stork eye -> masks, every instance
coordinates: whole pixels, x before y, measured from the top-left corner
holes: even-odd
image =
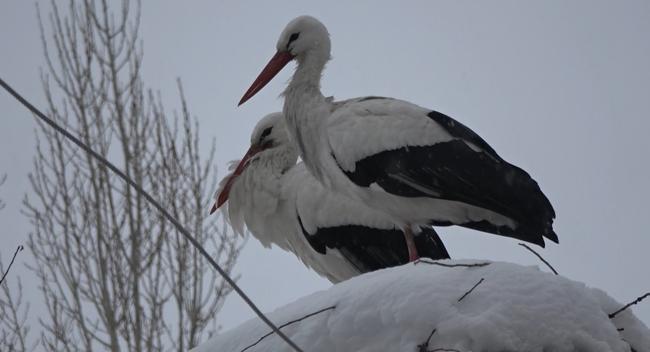
[[[291,35],[287,44],[287,49],[291,43],[299,38],[300,33],[298,32],[292,34]]]
[[[270,135],[270,134],[272,131],[272,127],[269,127],[265,129],[262,133],[260,137],[260,140],[264,139],[266,136]]]

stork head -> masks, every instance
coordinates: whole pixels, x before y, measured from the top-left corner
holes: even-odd
[[[285,28],[282,32],[276,46],[277,51],[241,99],[238,105],[241,105],[252,97],[258,92],[279,72],[291,61],[296,59],[300,65],[309,61],[322,68],[330,57],[331,44],[328,32],[326,28],[320,21],[313,17],[309,16],[301,16],[292,20]]]
[[[284,118],[281,112],[276,112],[266,116],[259,121],[253,131],[251,138],[251,144],[248,150],[242,159],[237,163],[232,172],[225,177],[221,182],[217,191],[217,199],[210,213],[212,214],[228,200],[230,192],[238,177],[254,162],[261,161],[265,163],[264,166],[275,167],[281,170],[287,169],[294,164],[295,164],[298,156],[289,139],[285,126]]]
[[[330,54],[330,49],[331,45],[328,32],[325,26],[316,18],[309,16],[301,16],[292,20],[285,28],[281,34],[276,46],[277,52],[288,52],[291,56],[299,61],[307,55],[314,55],[328,59]]]
[[[276,112],[264,116],[256,125],[251,135],[251,146],[257,146],[262,151],[271,148],[275,148],[287,145],[291,145],[285,126],[284,118],[282,112]]]

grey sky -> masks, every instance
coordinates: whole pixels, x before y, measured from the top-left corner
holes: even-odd
[[[200,119],[204,147],[216,135],[219,165],[240,157],[247,147],[251,128],[263,114],[281,109],[279,95],[292,71],[287,69],[252,100],[238,109],[235,104],[274,52],[276,38],[289,20],[301,14],[311,14],[325,23],[331,33],[333,59],[324,74],[323,92],[339,99],[371,94],[397,97],[449,114],[481,134],[503,157],[527,170],[538,182],[555,207],[560,245],[551,244],[540,252],[565,276],[604,290],[623,303],[650,289],[647,259],[650,242],[646,221],[650,214],[649,118],[650,104],[650,2],[646,1],[439,1],[396,2],[392,1],[323,2],[284,1],[252,2],[178,1],[147,1],[143,7],[142,38],[145,46],[144,73],[147,86],[160,90],[168,107],[178,107],[174,78],[181,76],[192,112]],[[4,122],[0,134],[0,171],[10,175],[0,195],[9,205],[0,213],[2,257],[8,259],[16,245],[24,242],[31,227],[20,213],[22,196],[29,191],[26,176],[32,165],[34,119],[5,94],[0,92],[0,112]],[[311,292],[328,287],[329,283],[307,270],[290,253],[264,249],[251,238],[237,266],[241,284],[264,310],[270,310]],[[0,75],[42,107],[44,98],[37,75],[43,63],[33,2],[21,0],[5,0],[0,3]],[[445,228],[439,230],[453,257],[503,260],[538,266],[538,260],[510,240],[466,230]],[[220,319],[224,327],[231,327],[253,316],[238,298],[231,295]],[[633,308],[640,318],[650,325],[650,302]],[[39,314],[39,302],[33,302],[32,315]],[[30,280],[29,273],[21,269],[23,280]],[[27,296],[36,301],[39,295],[31,291]]]

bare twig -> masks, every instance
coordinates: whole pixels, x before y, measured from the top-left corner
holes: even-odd
[[[0,280],[0,285],[4,282],[5,278],[10,270],[18,253],[19,252],[23,250],[25,248],[21,245],[19,245],[16,250],[8,266],[1,279]]]
[[[459,298],[457,302],[460,302],[468,295],[478,286],[484,281],[484,278],[481,278],[470,290],[465,293]]]
[[[431,339],[437,330],[435,327],[430,334],[425,342],[417,346],[419,352],[429,352],[440,351],[438,352],[447,351],[454,351],[461,352],[454,349],[438,348],[431,350],[428,349]],[[484,280],[482,277],[471,289],[466,292],[459,298],[457,302],[461,302],[464,298],[474,291]],[[429,262],[425,263],[434,264]]]
[[[618,310],[608,315],[610,319],[613,319],[617,315],[630,307],[639,303],[645,299],[646,298],[650,296],[650,292],[649,292],[639,297],[635,300],[627,304]]]
[[[431,265],[435,265],[449,268],[458,267],[483,267],[488,265],[492,263],[489,262],[476,263],[464,264],[459,263],[455,264],[448,264],[442,263],[435,261],[430,261],[423,259],[418,259],[413,262],[415,266],[416,265],[420,263],[423,263]]]
[[[539,254],[527,245],[523,243],[519,243],[520,246],[522,246],[527,249],[535,255],[544,263],[550,268],[555,275],[559,275],[558,273],[548,261],[547,261]]]
[[[300,321],[328,310],[332,310],[336,308],[336,306],[330,306],[314,312],[308,314],[302,317],[288,322],[279,326],[278,328],[280,329],[287,326]],[[272,331],[268,333],[259,338],[256,342],[246,347],[239,352],[243,352],[256,345],[262,341],[262,340],[271,335],[275,332],[273,331]]]
[[[7,178],[7,175],[5,174],[1,175],[0,176],[0,186],[2,186],[5,182]],[[6,204],[1,198],[0,200],[0,210],[2,210],[6,205]]]
[[[426,341],[423,343],[417,346],[418,348],[418,352],[428,352],[428,349],[430,341],[433,336],[437,330],[435,327],[431,332]]]
[[[460,351],[455,349],[441,348],[437,348],[430,350],[428,349],[430,341],[432,337],[437,330],[435,327],[430,334],[428,338],[424,343],[417,346],[418,349],[417,352],[462,352]]]

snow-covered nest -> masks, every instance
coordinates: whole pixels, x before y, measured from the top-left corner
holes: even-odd
[[[527,267],[509,263],[469,260],[438,261],[444,265],[478,263],[490,263],[484,266],[470,267],[447,267],[420,262],[374,272],[354,278],[298,300],[269,314],[270,319],[278,324],[299,320],[281,329],[306,352],[325,351],[538,351],[629,351],[650,352],[650,330],[627,309],[609,320],[608,315],[623,306],[600,290],[587,287],[582,283],[541,271],[536,267]],[[208,341],[194,350],[198,352],[263,351],[292,351],[275,333],[265,337],[271,330],[256,318]],[[428,347],[423,347],[429,337]]]

